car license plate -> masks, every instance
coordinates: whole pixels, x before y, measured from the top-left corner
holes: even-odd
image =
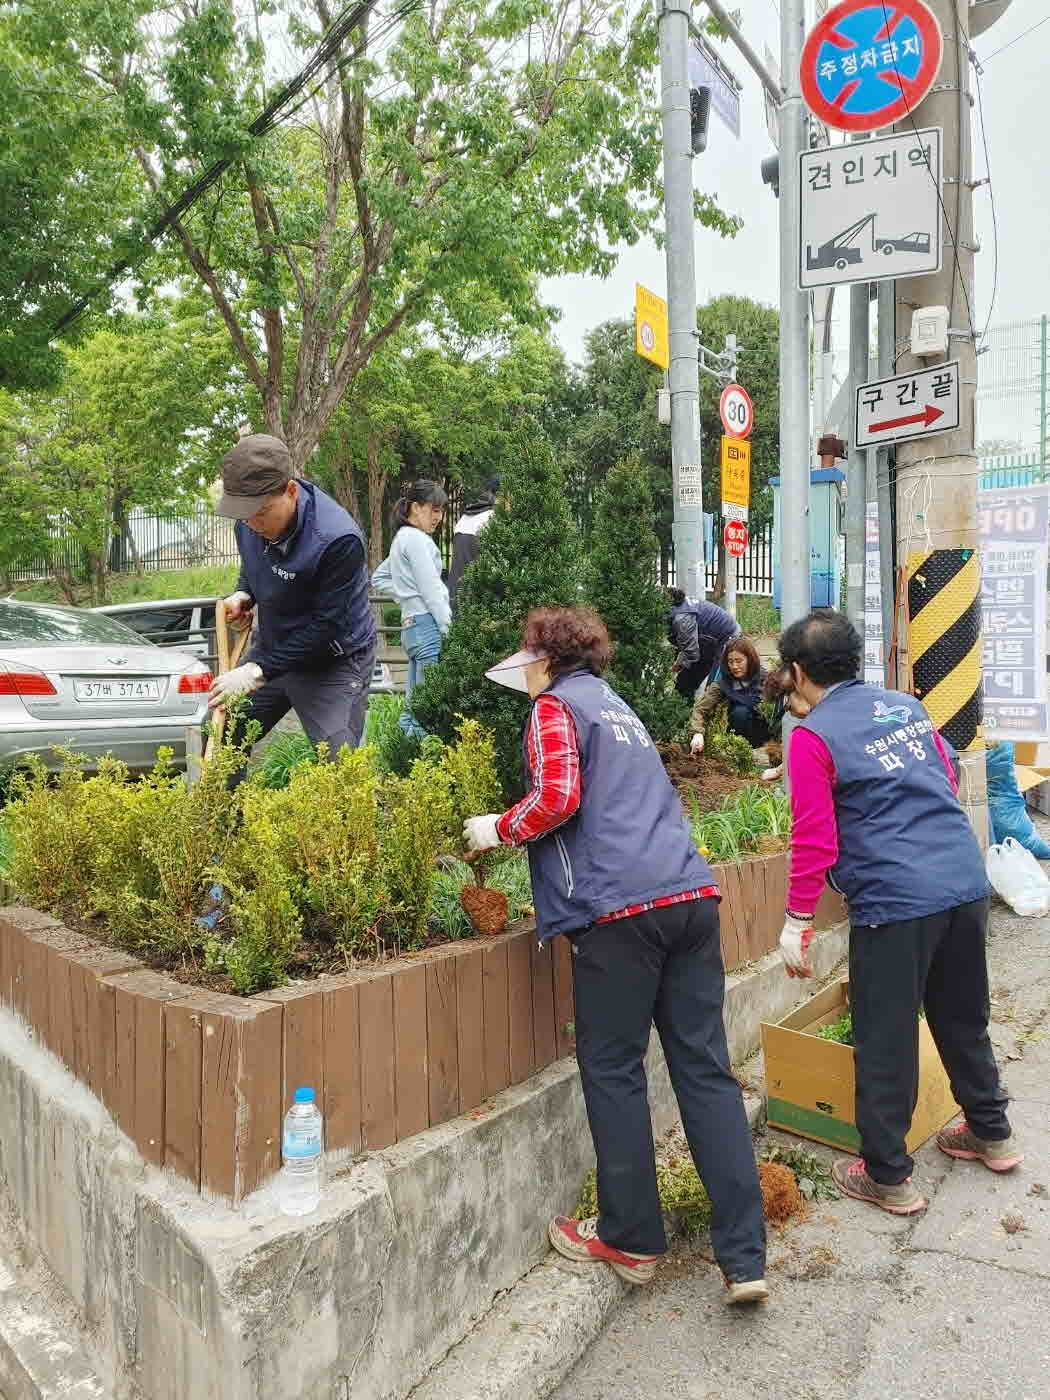
[[[160,699],[160,682],[155,679],[122,679],[118,680],[86,679],[77,679],[73,682],[75,700],[93,702],[118,702],[155,701]]]

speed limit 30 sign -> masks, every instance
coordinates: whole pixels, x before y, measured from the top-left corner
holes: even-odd
[[[722,424],[727,435],[732,437],[745,438],[750,435],[754,422],[753,404],[746,390],[738,384],[732,383],[723,388],[719,404],[719,411]]]

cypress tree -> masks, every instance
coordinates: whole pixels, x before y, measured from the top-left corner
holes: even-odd
[[[521,740],[528,699],[484,679],[487,668],[519,649],[522,622],[533,607],[573,605],[579,601],[581,546],[578,531],[569,511],[564,475],[548,440],[538,434],[523,436],[502,475],[501,497],[493,516],[480,537],[480,556],[466,571],[458,591],[456,614],[443,644],[440,662],[429,669],[411,699],[411,711],[428,732],[449,743],[454,741],[460,716],[476,719],[495,733],[497,765],[506,800],[513,800],[522,793]]]
[[[636,712],[656,741],[669,741],[682,729],[688,718],[688,707],[673,686],[671,668],[675,657],[667,635],[667,599],[656,578],[659,550],[647,470],[639,458],[631,456],[611,467],[600,490],[585,577],[585,595],[606,623],[616,649],[607,678],[610,684]]]

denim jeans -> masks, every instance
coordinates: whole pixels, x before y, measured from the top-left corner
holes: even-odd
[[[442,641],[442,635],[434,618],[429,612],[414,617],[410,626],[402,628],[402,644],[408,656],[408,668],[405,693],[406,707],[399,720],[399,727],[405,732],[417,738],[424,738],[426,732],[411,715],[408,705],[412,692],[421,681],[427,668],[439,661]]]

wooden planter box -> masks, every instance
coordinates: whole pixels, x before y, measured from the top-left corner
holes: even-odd
[[[393,961],[244,998],[195,989],[144,967],[128,954],[105,948],[31,908],[15,907],[0,911],[0,1001],[21,1016],[39,1039],[99,1098],[148,1162],[169,1168],[204,1194],[238,1202],[272,1175],[280,1165],[281,1118],[296,1086],[314,1086],[325,1120],[326,1150],[337,1157],[383,1148],[469,1111],[573,1051],[573,1011],[571,949],[563,937],[538,950],[531,921],[494,938],[465,940]],[[783,920],[786,858],[783,854],[714,869],[722,890],[722,944],[727,969],[761,957],[776,946]],[[823,907],[824,927],[838,921],[841,912],[831,900]]]
[[[857,1154],[859,1147],[854,1111],[855,1064],[853,1047],[817,1038],[814,1031],[839,1019],[848,1008],[848,979],[843,979],[824,989],[775,1025],[762,1024],[767,1092],[767,1121],[772,1126]],[[926,1020],[919,1020],[919,1097],[906,1143],[907,1151],[912,1152],[959,1113]]]

